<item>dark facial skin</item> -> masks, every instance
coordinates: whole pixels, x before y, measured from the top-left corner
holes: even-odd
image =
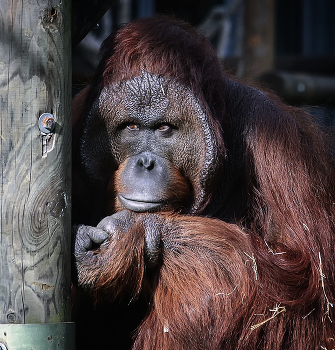
[[[177,169],[173,167],[172,163],[151,152],[147,151],[128,158],[116,173],[116,190],[117,194],[116,201],[116,207],[119,209],[125,208],[137,212],[142,212],[166,209],[171,210],[183,207],[187,207],[192,198],[189,185]]]
[[[211,182],[217,157],[216,140],[210,120],[200,107],[198,101],[189,90],[170,80],[144,72],[141,76],[104,88],[91,113],[93,119],[89,118],[82,140],[82,151],[88,172],[98,179],[105,179],[106,183],[112,168],[116,171],[116,210],[127,209],[138,212],[164,210],[195,211],[205,200],[206,187]],[[96,159],[93,165],[91,159]],[[105,167],[110,164],[110,170]]]

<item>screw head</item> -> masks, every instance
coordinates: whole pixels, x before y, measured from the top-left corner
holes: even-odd
[[[53,115],[49,113],[43,113],[40,117],[38,123],[40,131],[47,134],[52,132],[54,130],[55,126],[55,119]]]

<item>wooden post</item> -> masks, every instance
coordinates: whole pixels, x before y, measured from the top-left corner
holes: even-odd
[[[244,0],[244,37],[242,59],[237,73],[247,79],[253,79],[268,71],[273,69],[274,59],[275,5],[275,0]]]
[[[0,324],[0,348],[21,349],[12,345],[10,325],[53,323],[60,323],[70,321],[70,230],[71,132],[70,110],[71,98],[71,20],[71,4],[69,0],[1,0],[0,21],[0,155],[1,159],[0,226]],[[39,118],[44,113],[50,113],[54,118],[54,126],[51,119],[42,118],[39,125]],[[15,342],[21,342],[23,349],[27,349],[24,337]],[[34,349],[46,349],[46,347],[34,347]],[[20,331],[16,337],[20,337]]]

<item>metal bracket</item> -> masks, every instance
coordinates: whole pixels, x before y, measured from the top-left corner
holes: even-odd
[[[67,322],[65,323],[37,324],[0,324],[0,350],[25,350],[29,349],[40,350],[75,350],[75,324],[71,322]]]
[[[55,134],[53,133],[56,125],[55,119],[53,115],[49,113],[43,113],[39,118],[38,125],[41,133],[42,141],[42,157],[47,157],[47,154],[53,150],[55,145]]]

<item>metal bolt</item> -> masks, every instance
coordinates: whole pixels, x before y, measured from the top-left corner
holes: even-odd
[[[0,350],[8,350],[7,346],[3,343],[1,341],[0,343]]]
[[[53,115],[49,113],[44,113],[40,116],[38,124],[40,131],[47,134],[52,132],[54,130],[55,126],[55,119]]]
[[[11,324],[14,323],[15,323],[16,319],[16,313],[14,311],[10,310],[7,312],[6,319],[7,317],[7,322]]]

